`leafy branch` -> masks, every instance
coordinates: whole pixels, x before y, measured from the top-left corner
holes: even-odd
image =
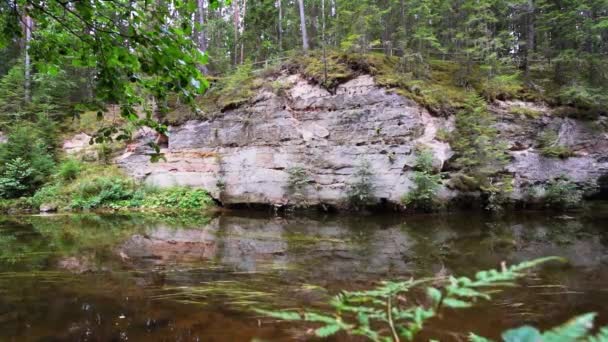
[[[256,312],[281,320],[319,323],[323,325],[315,330],[317,337],[327,337],[342,331],[354,336],[363,336],[373,341],[390,342],[398,342],[402,339],[410,341],[421,331],[428,320],[438,315],[443,308],[459,309],[472,307],[478,300],[489,300],[498,287],[516,286],[515,281],[525,276],[527,270],[550,261],[564,261],[557,257],[547,257],[507,267],[504,262],[499,270],[478,271],[474,277],[458,277],[428,278],[416,280],[412,279],[397,282],[387,281],[372,290],[364,291],[343,292],[334,297],[329,303],[335,312],[331,315],[310,311],[299,312],[289,311],[276,311],[256,309]],[[428,304],[414,304],[405,296],[422,287],[425,289]],[[436,286],[427,286],[429,283]]]

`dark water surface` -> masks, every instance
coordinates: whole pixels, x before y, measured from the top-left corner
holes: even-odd
[[[477,270],[497,267],[501,261],[512,263],[550,255],[567,257],[569,265],[547,265],[516,288],[495,296],[494,300],[468,310],[447,313],[430,324],[424,336],[445,340],[463,339],[470,330],[489,337],[498,337],[501,330],[527,323],[545,328],[562,322],[574,315],[589,312],[599,312],[598,324],[608,324],[608,207],[603,203],[586,212],[564,215],[549,213],[518,213],[498,218],[468,213],[410,216],[389,215],[362,217],[357,216],[299,217],[278,218],[255,214],[224,214],[216,218],[145,215],[73,215],[10,217],[0,217],[0,341],[277,341],[311,339],[306,333],[308,326],[277,323],[252,313],[251,307],[298,308],[306,306],[317,306],[340,289],[366,289],[383,279],[429,276],[439,274],[471,275]],[[344,335],[337,340],[349,340]]]

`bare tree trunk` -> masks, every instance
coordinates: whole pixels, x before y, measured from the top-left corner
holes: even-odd
[[[29,51],[31,43],[33,25],[33,21],[28,12],[29,10],[27,7],[25,10],[25,15],[23,20],[25,37],[24,46],[25,53],[24,58],[24,99],[26,103],[31,102],[31,62],[30,51]]]
[[[277,2],[278,6],[278,43],[279,49],[282,53],[283,47],[282,41],[283,39],[283,30],[282,21],[283,17],[282,8],[282,0],[278,0]]]
[[[298,0],[299,9],[301,25],[302,42],[302,46],[304,51],[307,51],[309,48],[308,38],[306,28],[306,20],[305,15],[304,4],[303,0]]]
[[[526,12],[527,12],[525,17],[526,21],[525,23],[526,27],[526,41],[523,65],[525,77],[529,77],[530,60],[535,49],[535,6],[533,0],[527,0]]]
[[[325,36],[326,24],[325,4],[325,0],[321,0],[322,8],[322,44],[323,52],[324,74],[324,82],[328,81],[327,80],[327,66],[326,45],[326,38]]]
[[[238,45],[239,47],[238,41],[239,37],[240,17],[239,9],[238,0],[233,0],[232,2],[234,14],[234,65],[236,66],[238,63]]]
[[[240,34],[242,35],[244,34],[245,26],[245,21],[247,4],[247,0],[243,0],[243,4],[241,16],[241,30]],[[240,52],[240,64],[244,64],[244,43],[245,42],[241,41]]]
[[[205,25],[205,9],[204,11],[205,4],[205,0],[197,0],[198,12],[197,10],[199,27],[198,34],[198,47],[201,52],[206,52],[207,48],[207,40],[206,33],[204,25]],[[201,65],[200,68],[202,73],[207,74],[208,72],[206,65]]]

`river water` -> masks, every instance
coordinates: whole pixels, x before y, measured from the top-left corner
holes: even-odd
[[[275,217],[258,213],[224,213],[215,217],[148,214],[97,214],[0,217],[0,341],[275,341],[311,339],[307,325],[282,323],[257,315],[251,308],[291,308],[316,307],[322,310],[324,302],[341,289],[367,289],[382,280],[439,275],[472,275],[476,270],[495,268],[503,261],[513,263],[545,256],[563,256],[570,263],[545,265],[520,284],[471,309],[446,313],[430,323],[422,336],[448,341],[464,339],[469,331],[496,339],[504,329],[530,323],[543,328],[556,325],[577,314],[598,312],[597,324],[608,324],[608,205],[598,203],[592,209],[577,213],[520,212],[499,217],[468,213],[404,216],[398,215],[354,216]],[[337,336],[336,340],[350,340],[345,336]]]

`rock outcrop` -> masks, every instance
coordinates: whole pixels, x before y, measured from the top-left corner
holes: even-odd
[[[454,118],[435,117],[417,103],[376,85],[372,77],[364,75],[340,85],[333,94],[298,75],[283,75],[271,81],[282,83],[284,91],[274,92],[262,87],[248,104],[224,112],[209,120],[187,122],[181,126],[170,127],[168,144],[162,149],[164,160],[152,164],[149,154],[153,153],[146,143],[155,137],[151,134],[142,135],[116,162],[130,174],[148,183],[162,187],[178,185],[202,187],[225,204],[244,203],[282,205],[303,204],[341,206],[345,201],[350,185],[356,182],[357,169],[365,167],[372,173],[373,193],[382,202],[397,203],[410,190],[416,147],[425,146],[433,151],[437,168],[441,168],[453,155],[450,145],[437,136],[453,129]],[[536,104],[508,102],[498,102],[489,109],[498,116],[498,128],[503,139],[510,142],[511,162],[507,169],[515,178],[515,197],[521,197],[523,187],[541,183],[566,173],[576,182],[594,182],[608,172],[608,137],[605,117],[593,123],[552,116],[549,108]],[[573,158],[561,159],[543,157],[536,148],[538,136],[547,129],[558,130],[561,143],[567,145],[575,154]],[[512,106],[528,106],[540,113],[539,117],[512,114]],[[443,188],[440,195],[445,198],[456,196],[456,191]],[[295,191],[290,185],[297,182],[304,185]],[[292,170],[303,170],[296,179]]]

